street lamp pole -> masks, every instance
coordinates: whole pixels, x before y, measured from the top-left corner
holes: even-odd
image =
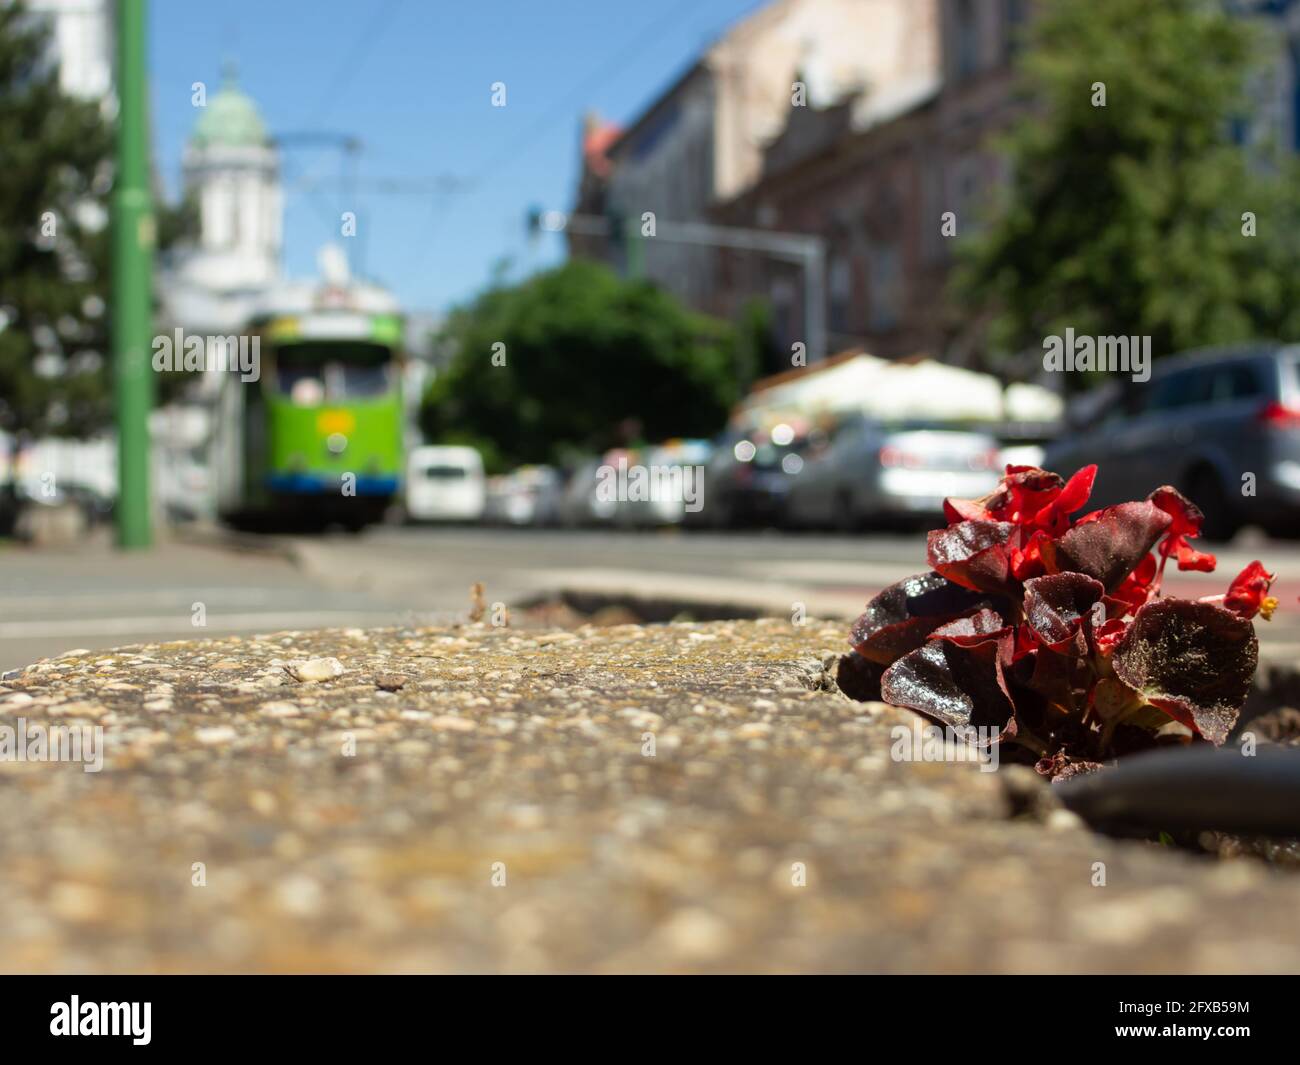
[[[154,382],[151,373],[152,291],[152,251],[155,235],[148,180],[146,102],[146,0],[117,0],[117,84],[118,108],[115,173],[111,203],[112,281],[112,339],[118,450],[117,542],[122,548],[143,548],[151,545],[149,417],[153,402]]]
[[[776,258],[799,263],[803,269],[806,343],[809,363],[826,357],[825,292],[825,242],[817,236],[715,225],[707,223],[659,221],[654,239],[678,243],[723,247],[760,252]],[[568,232],[592,236],[608,236],[612,230],[608,218],[593,215],[567,214],[557,211],[533,211],[529,223],[535,228],[551,232]],[[629,241],[643,239],[633,226],[627,229]],[[639,248],[636,262],[640,261]]]

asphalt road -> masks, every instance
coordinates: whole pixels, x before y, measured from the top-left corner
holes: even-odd
[[[270,539],[254,552],[238,546],[248,541],[172,542],[145,553],[117,553],[101,540],[73,552],[35,551],[15,546],[0,547],[0,670],[75,648],[100,648],[157,639],[192,639],[197,634],[269,632],[281,629],[439,623],[465,616],[472,582],[486,584],[486,602],[515,606],[563,591],[680,605],[702,614],[761,613],[778,616],[852,617],[873,593],[903,576],[926,569],[922,534],[840,536],[805,534],[380,527],[362,534]],[[1300,544],[1251,540],[1221,551],[1217,574],[1174,574],[1165,584],[1172,594],[1195,596],[1219,593],[1242,565],[1258,557],[1280,575],[1274,590],[1283,604],[1272,622],[1257,625],[1270,654],[1300,656]]]

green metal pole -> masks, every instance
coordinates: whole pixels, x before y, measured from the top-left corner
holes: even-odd
[[[118,450],[117,540],[122,548],[143,548],[151,545],[149,416],[153,403],[154,382],[151,373],[153,217],[149,193],[146,105],[146,62],[145,29],[147,0],[117,0],[117,72],[118,114],[115,177],[112,196],[112,333]]]

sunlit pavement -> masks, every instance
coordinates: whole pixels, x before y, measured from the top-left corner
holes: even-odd
[[[95,542],[74,552],[29,550],[10,545],[0,546],[0,669],[8,669],[75,648],[95,649],[156,640],[193,639],[197,636],[331,626],[397,624],[401,620],[391,607],[361,594],[320,586],[283,558],[220,549],[171,544],[140,552],[116,553],[104,542]]]
[[[843,535],[529,529],[379,527],[362,534],[268,539],[255,551],[229,546],[170,543],[145,553],[118,554],[102,543],[73,553],[32,551],[13,546],[0,548],[0,668],[7,669],[76,647],[99,648],[162,639],[189,639],[204,634],[268,632],[280,629],[437,623],[465,616],[472,582],[485,583],[487,604],[517,605],[567,590],[613,600],[624,598],[750,614],[852,617],[873,593],[903,576],[926,569],[922,534]],[[1190,597],[1220,593],[1240,567],[1257,557],[1279,575],[1274,590],[1282,604],[1273,621],[1256,625],[1267,655],[1300,658],[1300,543],[1256,541],[1238,542],[1220,553],[1219,570],[1213,574],[1168,574],[1166,591]]]

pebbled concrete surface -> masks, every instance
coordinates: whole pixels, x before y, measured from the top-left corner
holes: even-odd
[[[524,632],[478,624],[436,629],[335,630],[156,644],[66,656],[34,665],[0,683],[0,725],[101,725],[107,752],[101,773],[70,763],[0,761],[0,970],[15,972],[552,971],[1195,972],[1300,971],[1300,877],[1249,858],[1221,861],[1094,835],[1055,803],[1026,769],[891,760],[891,727],[916,720],[907,710],[848,701],[825,672],[844,648],[844,623],[755,621]]]

